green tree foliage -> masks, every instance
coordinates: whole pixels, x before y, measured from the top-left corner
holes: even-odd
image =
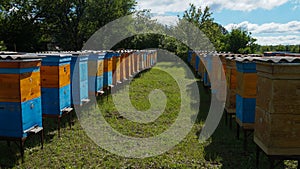
[[[224,45],[222,49],[224,51],[235,53],[239,53],[244,54],[254,53],[256,50],[257,46],[255,43],[256,39],[255,39],[251,37],[251,33],[249,33],[241,28],[233,28],[231,32],[225,35],[222,40]]]
[[[105,24],[118,18],[132,13],[136,4],[135,0],[67,0],[69,1],[61,0],[3,0],[0,5],[0,10],[2,19],[0,21],[0,36],[4,41],[8,49],[8,50],[29,51],[47,50],[46,44],[51,43],[58,46],[63,50],[79,50],[82,48],[83,44],[91,35]]]
[[[40,26],[38,20],[39,15],[36,10],[36,1],[30,0],[3,0],[0,5],[1,16],[0,25],[1,26],[0,33],[1,38],[5,43],[8,49],[13,51],[17,50],[22,51],[32,51],[38,48],[40,41],[39,42],[40,32]]]
[[[0,51],[5,51],[7,49],[3,41],[0,41]]]
[[[290,52],[293,53],[300,53],[300,45],[266,45],[264,46],[259,46],[257,50],[257,52],[263,54],[261,53],[272,51]]]
[[[211,12],[209,7],[205,7],[204,11],[201,7],[197,8],[194,4],[190,4],[190,8],[184,12],[184,16],[180,19],[184,19],[192,23],[197,27],[206,35],[217,51],[221,49],[223,45],[221,40],[225,34],[226,35],[228,33],[226,29],[221,25],[215,22],[212,16],[213,13]]]

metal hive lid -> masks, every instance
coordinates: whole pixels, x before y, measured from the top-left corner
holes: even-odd
[[[23,55],[0,55],[0,60],[7,60],[5,61],[14,60],[16,61],[17,60],[24,60],[22,61],[26,60],[39,59],[43,58],[43,56],[39,56],[34,54],[25,54]]]
[[[239,62],[252,62],[256,60],[258,60],[263,57],[259,56],[246,56],[244,57],[237,57],[235,60]]]
[[[260,62],[275,63],[300,63],[300,57],[296,57],[284,56],[280,57],[276,56],[277,57],[262,57],[255,60],[255,61]]]
[[[52,52],[51,51],[49,52],[43,52],[37,53],[35,54],[39,56],[52,57],[68,57],[72,56],[72,55],[68,53],[54,52],[56,51]]]

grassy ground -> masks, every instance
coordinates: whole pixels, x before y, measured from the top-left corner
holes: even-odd
[[[191,131],[182,142],[167,152],[159,156],[142,159],[134,159],[121,157],[110,153],[95,144],[85,133],[77,120],[71,130],[68,127],[66,120],[63,121],[63,127],[61,133],[61,138],[58,138],[55,121],[51,120],[46,120],[45,125],[45,143],[43,151],[40,149],[37,137],[30,138],[26,143],[25,158],[25,163],[21,164],[20,155],[16,145],[13,143],[9,149],[5,142],[0,142],[0,168],[8,168],[12,167],[17,168],[222,168],[226,169],[237,168],[255,168],[255,144],[249,140],[248,148],[248,152],[244,152],[242,140],[237,140],[235,136],[235,124],[231,130],[225,124],[224,117],[213,136],[204,144],[200,144],[198,140],[198,134],[205,120],[210,104],[210,93],[208,89],[203,88],[199,81],[199,88],[201,96],[200,112],[196,123],[193,127]],[[130,89],[130,95],[132,103],[138,110],[145,110],[149,108],[148,94],[154,88],[159,88],[164,91],[168,99],[167,105],[165,111],[160,118],[153,122],[145,125],[132,122],[125,119],[116,111],[110,95],[106,101],[106,98],[99,101],[99,107],[105,118],[113,128],[123,134],[141,138],[154,136],[164,131],[175,121],[180,105],[180,97],[179,88],[176,84],[173,78],[166,73],[154,68],[149,71],[143,73],[132,82]],[[296,168],[297,162],[289,161],[282,164],[277,168]],[[267,168],[268,164],[266,157],[262,154],[260,168]],[[176,67],[170,69],[176,70]]]

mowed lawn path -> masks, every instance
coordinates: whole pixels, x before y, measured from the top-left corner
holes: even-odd
[[[5,142],[0,142],[0,168],[14,167],[15,168],[223,168],[228,169],[235,168],[255,168],[255,146],[253,142],[249,140],[248,147],[248,152],[244,152],[242,139],[236,140],[235,125],[231,131],[225,124],[224,117],[220,122],[219,126],[213,136],[205,143],[200,144],[198,140],[199,133],[205,121],[210,104],[210,91],[202,86],[201,82],[198,79],[198,83],[201,99],[198,118],[192,129],[189,133],[180,143],[170,150],[165,153],[158,156],[141,159],[134,159],[122,157],[112,154],[95,144],[85,133],[77,119],[75,119],[75,123],[71,130],[68,128],[67,119],[63,119],[63,126],[61,132],[61,138],[58,138],[55,121],[48,118],[45,122],[45,142],[43,151],[40,149],[38,137],[32,137],[26,142],[25,157],[25,163],[21,163],[18,147],[14,144],[9,148]],[[157,135],[163,132],[174,123],[178,114],[180,106],[180,94],[179,87],[174,79],[165,72],[154,67],[150,70],[141,73],[130,83],[130,96],[132,104],[139,110],[143,111],[150,108],[150,103],[148,99],[149,93],[154,89],[159,89],[163,91],[167,97],[167,104],[164,112],[155,122],[147,124],[141,124],[132,122],[126,119],[116,110],[111,96],[98,100],[98,106],[106,120],[114,129],[125,135],[143,138]],[[296,168],[297,163],[293,161],[287,161],[278,168]],[[267,168],[268,164],[266,157],[262,155],[260,168]],[[177,71],[178,67],[165,63],[158,63],[163,64],[173,71]]]

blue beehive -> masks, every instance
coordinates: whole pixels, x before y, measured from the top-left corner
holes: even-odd
[[[106,53],[100,52],[101,53],[96,52],[98,53],[92,53],[89,55],[88,70],[88,74],[89,78],[88,82],[89,88],[89,95],[93,96],[103,90],[103,81],[104,63],[104,58]]]
[[[238,123],[242,126],[244,125],[242,124],[254,124],[255,120],[256,95],[256,85],[257,81],[256,66],[256,62],[244,61],[241,59],[236,61],[237,73],[237,78],[236,99],[236,114]]]
[[[42,99],[42,106],[43,116],[61,116],[64,110],[71,107],[71,97],[70,74],[70,68],[71,56],[70,54],[50,53],[46,53],[42,54],[37,54],[46,57],[42,58],[41,75]]]
[[[191,63],[192,58],[192,54],[193,52],[192,51],[188,51],[188,63]]]
[[[208,72],[212,72],[212,60],[211,56],[207,55],[205,55],[203,59],[205,63],[206,72],[205,70],[203,80],[204,86],[209,87],[211,86],[211,82],[210,81]]]
[[[89,53],[80,53],[74,52],[73,54],[72,52],[71,67],[71,90],[72,102],[71,100],[72,105],[81,105],[89,101],[88,90],[88,59]]]
[[[30,58],[31,56],[24,57],[24,56],[15,55],[13,58],[18,58],[16,61],[6,56],[0,56],[0,82],[1,86],[0,91],[0,137],[24,138],[27,137],[27,132],[32,129],[38,127],[42,128],[42,116],[41,99],[40,76],[40,70],[41,60],[36,57]]]
[[[143,69],[144,71],[147,67],[147,57],[148,53],[149,52],[145,51],[143,53]]]
[[[104,88],[106,88],[112,85],[113,81],[113,77],[112,66],[113,63],[112,58],[114,55],[115,54],[111,52],[107,52],[106,54],[105,52],[104,63],[104,69],[103,84]]]

